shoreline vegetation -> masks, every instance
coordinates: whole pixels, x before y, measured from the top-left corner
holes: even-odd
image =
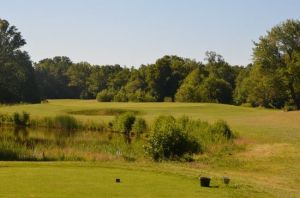
[[[147,123],[142,117],[137,117],[132,111],[126,112],[118,113],[113,120],[107,123],[90,121],[83,122],[70,115],[58,115],[53,117],[31,118],[29,113],[23,111],[11,114],[0,114],[0,126],[4,135],[1,137],[0,146],[0,160],[40,160],[44,161],[55,160],[91,160],[91,157],[82,157],[82,155],[94,155],[101,154],[103,145],[114,149],[116,145],[109,143],[113,136],[117,137],[119,144],[125,146],[125,155],[119,153],[124,152],[122,149],[115,153],[104,151],[104,155],[121,156],[126,160],[134,161],[139,157],[145,156],[156,161],[169,160],[194,161],[194,154],[199,155],[209,150],[213,147],[229,144],[234,147],[233,140],[235,136],[226,122],[222,120],[220,120],[212,124],[199,120],[193,120],[186,116],[183,116],[177,119],[172,116],[158,116],[152,124]],[[56,144],[47,138],[31,140],[27,138],[30,131],[44,131],[55,136]],[[74,138],[80,138],[76,141],[84,142],[82,148],[73,152],[73,157],[67,157],[68,149],[73,149],[77,147],[75,142],[73,142]],[[49,146],[53,149],[58,149],[60,150],[56,156],[48,157],[47,151]],[[101,140],[97,143],[97,139],[101,136],[107,136],[109,140],[107,144]],[[56,142],[67,141],[62,147]],[[10,130],[14,135],[8,135]],[[93,137],[97,138],[94,140],[89,139]],[[126,155],[126,150],[129,150]],[[99,149],[97,153],[95,151]]]

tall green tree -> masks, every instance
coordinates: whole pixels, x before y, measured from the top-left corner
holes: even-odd
[[[35,103],[40,101],[40,97],[38,89],[36,83],[34,74],[34,70],[29,56],[26,52],[19,49],[27,43],[22,37],[20,33],[15,26],[11,26],[8,21],[4,20],[0,18],[0,103],[11,103],[26,102]]]
[[[91,95],[88,90],[88,79],[91,73],[91,66],[89,63],[85,62],[80,62],[82,63],[73,64],[68,68],[67,73],[68,79],[69,81],[68,86],[74,88],[77,92],[76,96],[77,95],[79,95],[79,98],[83,99],[87,99],[91,98]]]
[[[184,79],[184,81],[178,89],[176,94],[175,97],[176,101],[179,102],[200,102],[203,100],[202,99],[199,92],[199,88],[201,84],[206,77],[206,75],[202,68],[198,68],[194,70]]]
[[[254,65],[250,73],[249,78],[244,79],[250,82],[247,100],[258,105],[269,107],[281,108],[286,104],[293,105],[298,109],[300,109],[300,20],[287,20],[268,31],[266,36],[261,36],[256,44],[253,53]]]
[[[79,97],[76,90],[74,90],[68,86],[69,80],[67,72],[73,63],[68,57],[62,56],[55,56],[57,57],[44,59],[35,64],[35,73],[42,98],[46,99],[73,98],[77,98]]]

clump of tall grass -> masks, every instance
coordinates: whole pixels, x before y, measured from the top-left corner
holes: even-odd
[[[131,112],[126,112],[124,113],[119,115],[115,117],[114,121],[111,123],[110,124],[111,127],[114,132],[118,132],[123,133],[127,135],[134,133],[138,135],[140,135],[146,131],[147,130],[147,126],[146,122],[143,118],[137,117]]]
[[[2,137],[1,136],[0,145],[0,160],[20,161],[23,160],[36,160],[36,159],[32,154],[28,148],[24,145],[10,138]]]
[[[81,122],[74,117],[69,115],[58,115],[53,117],[31,118],[30,119],[30,114],[26,112],[15,112],[12,114],[0,114],[0,125],[3,125],[19,127],[27,127],[36,128],[55,129],[69,131],[79,130],[80,129],[84,130],[99,131],[105,131],[108,127],[102,122],[101,121],[97,122],[91,121]]]
[[[115,117],[115,119],[113,123],[113,129],[114,131],[123,133],[129,135],[132,129],[132,126],[134,123],[136,119],[136,117],[133,113],[129,112],[127,112]]]
[[[132,126],[132,132],[136,134],[138,136],[139,136],[146,131],[147,131],[147,125],[146,121],[142,118],[136,118],[135,121]]]
[[[72,116],[66,115],[58,115],[54,117],[44,117],[40,119],[36,119],[31,121],[31,126],[37,128],[41,127],[47,129],[54,129],[65,130],[69,131],[72,130],[76,130],[82,128],[82,123]]]
[[[7,114],[0,114],[0,125],[12,125],[13,121],[13,120],[12,116],[11,116]]]
[[[13,121],[16,127],[17,126],[28,126],[30,123],[30,114],[24,111],[21,113],[15,112],[13,115]]]
[[[203,149],[206,150],[213,146],[217,144],[224,144],[229,142],[235,137],[233,132],[230,128],[228,124],[223,120],[219,120],[211,124],[207,122],[199,120],[192,120],[187,117],[182,117],[178,119],[178,124],[182,129],[182,130],[191,135],[197,138],[198,142],[201,144]]]
[[[6,125],[23,126],[29,126],[30,122],[30,114],[24,111],[20,113],[19,112],[15,112],[11,115],[7,114],[0,114],[0,125]]]

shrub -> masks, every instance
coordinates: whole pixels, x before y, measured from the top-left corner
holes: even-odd
[[[136,118],[136,119],[133,125],[132,126],[132,132],[137,133],[135,134],[139,135],[146,131],[147,127],[146,122],[143,118]]]
[[[153,96],[151,93],[143,91],[139,89],[140,90],[134,91],[136,92],[131,92],[127,93],[128,101],[135,102],[153,102],[157,101],[157,97]]]
[[[187,154],[191,154],[196,153],[201,151],[200,145],[195,138],[189,135],[182,130],[178,125],[175,118],[171,116],[159,116],[155,121],[153,127],[153,134],[149,141],[149,146],[145,148],[154,160],[167,159],[177,159]]]
[[[102,91],[98,93],[96,97],[97,101],[102,102],[109,102],[113,100],[115,93],[115,91],[111,90],[104,89],[103,91],[102,89]]]
[[[127,134],[131,133],[132,127],[136,119],[135,115],[134,114],[130,112],[126,112],[116,117],[113,124],[113,130],[119,132]]]

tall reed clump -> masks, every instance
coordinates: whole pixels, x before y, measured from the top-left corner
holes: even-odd
[[[146,122],[143,118],[137,118],[134,113],[130,112],[125,112],[115,117],[115,119],[112,123],[112,130],[116,132],[124,133],[124,134],[128,135],[131,133],[135,133],[138,135],[139,135],[146,131],[147,127]]]
[[[15,112],[11,115],[7,114],[0,114],[0,125],[6,125],[23,126],[29,126],[30,124],[30,114],[24,111],[20,113],[19,112]]]
[[[83,126],[82,123],[72,116],[66,115],[58,115],[54,117],[44,117],[41,119],[32,120],[31,125],[36,128],[40,127],[48,129],[52,129],[67,130],[67,131],[80,129]]]
[[[26,147],[26,146],[10,138],[1,137],[0,142],[0,160],[21,161],[19,160],[36,160],[36,159],[32,154]]]
[[[178,119],[178,125],[181,127],[183,131],[192,135],[197,138],[198,142],[202,145],[204,151],[215,145],[220,144],[224,144],[229,142],[235,137],[233,132],[230,128],[228,124],[223,120],[219,120],[211,124],[207,122],[199,120],[192,120],[187,117],[182,117]]]
[[[16,127],[17,126],[29,126],[30,122],[30,114],[24,111],[21,113],[15,112],[13,115],[13,121]]]
[[[52,117],[33,118],[33,119],[30,118],[30,114],[24,111],[20,113],[19,112],[15,112],[12,114],[0,114],[0,125],[5,125],[19,127],[29,127],[36,128],[55,129],[64,130],[68,131],[81,129],[95,131],[104,131],[108,128],[107,127],[103,122],[99,122],[87,121],[83,123],[78,120],[74,117],[69,115],[59,115]]]
[[[1,114],[0,112],[0,125],[12,125],[13,121],[13,120],[12,116],[11,116],[7,114]]]

